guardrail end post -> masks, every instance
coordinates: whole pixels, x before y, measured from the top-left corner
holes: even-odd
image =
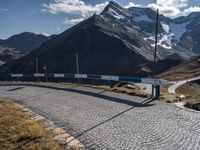
[[[110,88],[113,88],[113,83],[110,79]]]
[[[157,85],[156,88],[156,94],[155,98],[158,99],[160,96],[160,85]]]

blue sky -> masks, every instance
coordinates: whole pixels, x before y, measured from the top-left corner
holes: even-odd
[[[73,25],[89,17],[94,13],[100,13],[110,0],[0,0],[0,39],[4,39],[16,34],[26,31],[37,33],[52,34],[59,34]],[[200,0],[138,0],[117,0],[121,5],[125,7],[138,6],[144,6],[154,8],[159,8],[161,12],[165,15],[169,17],[175,17],[188,14],[194,11],[200,11]]]

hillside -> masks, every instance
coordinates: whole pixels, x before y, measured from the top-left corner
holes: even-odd
[[[2,64],[11,60],[21,58],[19,57],[23,56],[33,50],[37,48],[43,43],[44,43],[54,37],[54,35],[49,37],[45,36],[41,34],[37,34],[28,32],[23,32],[23,33],[12,36],[9,38],[5,40],[0,40],[0,64]]]
[[[39,69],[42,73],[42,66],[46,66],[48,68],[48,72],[61,72],[76,73],[75,54],[78,53],[80,65],[80,69],[81,73],[109,74],[116,74],[114,75],[124,74],[128,75],[145,74],[145,72],[138,65],[149,62],[152,58],[152,55],[141,55],[141,49],[145,50],[144,46],[148,47],[144,40],[138,37],[133,33],[128,34],[121,28],[117,28],[112,26],[112,24],[107,21],[100,16],[94,15],[94,16],[59,35],[55,38],[42,45],[42,46],[25,56],[18,60],[5,65],[15,72],[35,72],[35,58],[38,57],[40,66]],[[129,45],[121,40],[120,37],[124,36],[131,41],[134,41],[134,45]]]
[[[199,57],[195,57],[185,62],[184,62],[177,66],[172,68],[166,72],[158,76],[160,77],[171,80],[182,79],[188,79],[198,76],[200,76],[200,55]]]
[[[167,17],[161,14],[159,16],[158,31],[158,57],[161,59],[173,59],[186,60],[192,57],[200,55],[200,38],[199,36],[200,32],[200,28],[199,24],[200,20],[200,12],[194,12],[187,16],[172,19]],[[126,30],[130,32],[133,31],[142,38],[148,43],[150,47],[154,48],[155,38],[155,29],[156,11],[149,8],[145,8],[133,7],[126,9],[121,6],[115,2],[111,1],[100,15],[105,18],[115,26],[123,26],[125,31]]]

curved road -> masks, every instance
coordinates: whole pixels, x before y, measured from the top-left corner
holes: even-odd
[[[200,113],[190,110],[181,109],[173,105],[158,101],[152,101],[148,99],[141,98],[118,93],[106,92],[99,90],[78,86],[69,85],[56,87],[46,85],[42,86],[32,86],[17,84],[19,85],[6,85],[1,84],[0,89],[0,96],[10,98],[23,105],[44,116],[59,126],[63,127],[70,133],[76,137],[85,144],[88,149],[131,150],[133,149],[146,150],[154,149],[159,150],[177,150],[181,149],[196,150],[200,150]]]
[[[200,76],[196,77],[191,79],[179,81],[174,84],[168,88],[168,89],[169,94],[176,94],[176,92],[175,92],[177,88],[184,84],[188,82],[197,81],[195,80],[200,80]]]
[[[141,91],[148,94],[152,94],[152,85],[151,84],[137,83],[135,85],[141,88]]]

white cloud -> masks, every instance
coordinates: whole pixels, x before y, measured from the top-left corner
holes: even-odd
[[[188,0],[157,0],[157,2],[155,3],[149,4],[147,7],[154,9],[159,9],[161,13],[165,15],[166,16],[171,17],[175,17],[180,16],[182,12],[181,9],[182,9],[188,6]]]
[[[51,34],[45,32],[39,33],[40,32],[35,32],[35,34],[39,35],[43,35],[47,37],[51,35]]]
[[[174,7],[178,8],[187,7],[188,6],[187,2],[189,1],[187,0],[157,0],[156,4],[159,6],[164,7]]]
[[[132,2],[129,2],[128,5],[124,6],[124,8],[137,7],[145,7],[139,4],[136,4]]]
[[[44,9],[43,7],[42,11],[44,11],[49,12],[53,14],[64,13],[66,13],[74,15],[78,15],[83,17],[86,18],[90,16],[95,13],[100,13],[108,3],[109,2],[105,2],[100,4],[93,5],[87,4],[81,0],[54,0],[54,2],[49,4],[43,4]]]
[[[182,12],[182,16],[183,14],[184,16],[189,14],[193,12],[200,12],[200,7],[194,6],[195,7],[190,7],[186,9]]]
[[[43,32],[42,34],[41,32],[42,35],[47,36],[47,37],[51,35],[51,34]]]
[[[166,16],[171,17],[175,17],[181,13],[181,10],[179,8],[171,6],[161,6],[153,3],[151,4],[150,4],[146,7],[152,8],[154,10],[159,9],[159,12]]]
[[[5,8],[0,8],[0,12],[8,12],[9,10]]]
[[[159,9],[160,13],[166,16],[174,18],[180,16],[185,16],[191,13],[192,12],[200,12],[200,7],[195,6],[193,7],[189,7],[188,9],[188,0],[157,0],[156,3],[152,3],[147,5],[148,6],[143,6],[130,2],[127,6],[126,4],[125,8],[136,7],[146,7],[154,9],[154,10]]]
[[[71,19],[66,18],[63,23],[63,24],[67,24],[74,25],[79,23],[83,21],[85,18],[81,18]]]
[[[73,25],[78,23],[91,16],[95,13],[99,14],[105,7],[108,3],[109,2],[106,2],[94,5],[88,4],[83,1],[85,0],[55,0],[51,3],[47,4],[43,4],[43,8],[42,11],[48,12],[54,14],[64,13],[68,14],[73,15],[80,18],[67,19],[64,20],[63,24],[71,24]],[[190,0],[157,0],[156,3],[152,3],[145,6],[131,2],[124,6],[124,8],[137,7],[146,7],[154,9],[159,9],[160,13],[168,17],[174,18],[180,16],[185,15],[183,16],[190,14],[188,13],[200,11],[200,7],[195,6],[193,7],[188,7],[188,1]]]

